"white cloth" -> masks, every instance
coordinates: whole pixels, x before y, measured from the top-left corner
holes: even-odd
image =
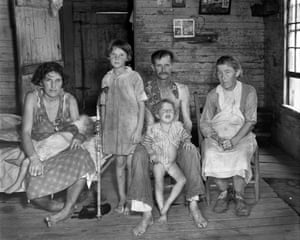
[[[144,202],[136,200],[132,200],[131,203],[131,209],[132,211],[141,212],[147,212],[152,211],[152,207],[149,205],[144,203]]]
[[[216,141],[211,138],[205,139],[204,146],[204,156],[202,172],[204,179],[208,176],[219,178],[226,178],[238,175],[244,178],[247,184],[249,182],[252,176],[251,166],[250,162],[256,147],[255,134],[250,133],[242,139],[240,141],[233,149],[224,151],[222,147],[220,147]],[[217,87],[218,99],[221,111],[212,118],[211,122],[211,126],[218,134],[221,138],[230,139],[239,131],[244,124],[245,119],[240,110],[241,94],[241,84],[238,80],[236,87],[231,91],[224,90],[220,85]]]

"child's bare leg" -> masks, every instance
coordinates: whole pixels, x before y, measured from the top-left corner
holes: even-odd
[[[10,194],[17,191],[20,188],[23,181],[24,180],[28,170],[28,168],[30,164],[30,160],[27,158],[25,159],[24,159],[21,165],[19,173],[17,178],[15,182],[9,187],[4,191],[5,193]]]
[[[183,174],[179,167],[178,167],[176,163],[173,163],[169,168],[167,171],[170,176],[176,181],[176,183],[173,187],[171,192],[162,209],[161,212],[162,215],[166,215],[170,207],[173,202],[178,196],[182,190],[186,181],[186,179]]]
[[[125,183],[125,174],[126,160],[126,156],[117,156],[116,159],[116,173],[118,189],[119,198],[119,202],[117,208],[114,210],[119,213],[123,213],[124,211],[124,206],[126,202]]]
[[[133,155],[131,154],[127,156],[126,163],[127,167],[126,165],[127,169],[127,192],[128,192],[130,185],[131,187],[132,173],[132,159]]]
[[[163,165],[159,163],[158,163],[154,165],[153,170],[155,181],[155,193],[156,201],[158,205],[159,210],[161,214],[161,216],[158,221],[161,222],[166,222],[167,220],[166,214],[162,214],[162,210],[164,206],[164,198],[163,194],[164,188],[164,181],[165,169]]]
[[[129,187],[131,186],[132,174],[132,160],[133,154],[129,154],[127,157],[126,161],[127,173],[127,186],[126,190],[128,194],[129,191]],[[124,208],[124,214],[127,215],[130,213],[129,202],[126,202]]]

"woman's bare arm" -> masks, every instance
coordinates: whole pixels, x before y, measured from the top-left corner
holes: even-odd
[[[37,98],[33,92],[31,92],[27,94],[25,101],[23,113],[22,126],[22,143],[24,151],[27,157],[29,158],[30,162],[29,173],[33,176],[37,176],[43,174],[43,165],[39,157],[34,148],[31,135],[34,117],[34,111],[36,106],[37,100]]]

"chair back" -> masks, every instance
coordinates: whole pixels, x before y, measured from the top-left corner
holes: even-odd
[[[194,93],[195,109],[197,125],[197,127],[198,141],[200,147],[203,140],[204,139],[200,129],[200,122],[201,116],[203,109],[205,101],[205,97],[202,97],[204,96],[199,94],[201,93],[195,92]]]

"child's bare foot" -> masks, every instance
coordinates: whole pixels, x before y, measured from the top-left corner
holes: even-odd
[[[21,184],[19,183],[15,183],[3,191],[6,192],[4,193],[11,194],[18,191],[21,187]]]
[[[168,215],[164,214],[163,215],[162,214],[158,220],[159,223],[162,224],[166,224],[167,222],[167,216]]]
[[[137,226],[133,228],[133,234],[136,236],[140,236],[144,234],[146,232],[147,228],[153,224],[153,219],[151,211],[149,212],[145,212],[143,213],[143,217],[142,219]]]
[[[197,201],[191,201],[189,206],[191,214],[193,218],[195,225],[199,228],[206,228],[208,223],[206,219],[203,217],[201,212],[198,206]]]
[[[113,210],[119,214],[123,214],[125,210],[125,201],[123,201],[121,200],[118,204],[116,208]]]
[[[57,223],[63,221],[67,219],[72,215],[73,211],[73,209],[67,209],[65,208],[58,213],[54,215],[49,216],[44,219],[46,224],[49,228],[53,226]]]
[[[126,216],[130,214],[130,209],[128,205],[129,204],[125,204],[124,208],[124,212],[123,212],[125,216],[126,214]]]

